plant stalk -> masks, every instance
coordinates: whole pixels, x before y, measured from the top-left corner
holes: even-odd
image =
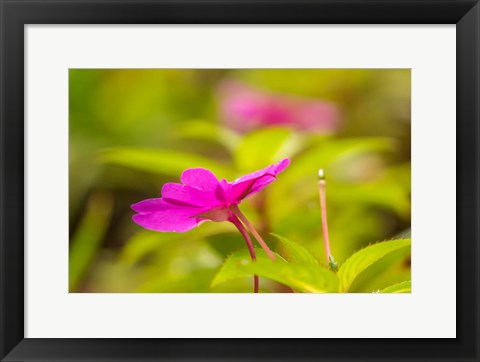
[[[330,264],[331,258],[332,257],[330,247],[328,228],[327,218],[326,201],[326,181],[324,175],[323,169],[319,169],[319,186],[320,204],[322,224],[322,229],[325,249],[326,255],[327,264]]]
[[[243,214],[239,209],[238,206],[235,205],[232,209],[233,212],[241,221],[248,229],[252,234],[270,258],[270,259],[275,260],[275,256],[271,250],[267,245],[260,235],[258,233],[250,222]]]
[[[247,231],[239,219],[234,215],[232,215],[231,218],[232,223],[235,225],[245,239],[247,245],[252,261],[256,261],[256,255],[254,247],[251,239]],[[257,275],[254,275],[254,293],[258,293],[259,291],[259,279]]]

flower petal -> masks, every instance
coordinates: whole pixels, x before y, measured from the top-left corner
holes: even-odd
[[[219,201],[216,197],[214,192],[192,187],[191,186],[174,183],[166,183],[162,188],[162,198],[167,202],[179,205],[198,207],[213,207],[218,205]]]
[[[261,190],[276,179],[277,174],[283,171],[290,163],[289,159],[284,159],[278,163],[267,167],[263,169],[241,177],[231,183],[228,192],[228,198],[230,202],[239,201],[248,196]]]
[[[200,219],[190,217],[184,213],[184,210],[177,210],[177,212],[165,211],[154,213],[137,214],[132,217],[133,221],[144,228],[151,230],[165,232],[185,232],[190,230],[195,227],[200,223]]]
[[[207,191],[215,191],[218,185],[218,181],[215,175],[210,171],[206,169],[202,168],[191,168],[193,169],[188,169],[183,172],[181,176],[181,182],[186,185],[199,189]]]
[[[146,229],[165,232],[185,232],[197,226],[202,220],[202,219],[195,217],[202,209],[175,205],[169,203],[162,199],[159,198],[155,199],[148,199],[131,206],[134,211],[141,212],[132,217],[133,221]]]
[[[150,199],[147,199],[131,205],[131,208],[135,211],[140,213],[149,212],[153,212],[164,209],[166,208],[165,201],[160,198],[154,198]]]

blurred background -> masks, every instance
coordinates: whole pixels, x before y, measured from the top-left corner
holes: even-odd
[[[272,249],[282,254],[281,247],[269,233],[274,232],[309,248],[321,261],[325,260],[318,195],[317,174],[319,167],[326,172],[328,219],[332,252],[339,265],[355,251],[372,243],[410,234],[410,70],[404,69],[211,69],[69,69],[70,165],[69,169],[70,207],[69,290],[76,292],[252,292],[252,278],[240,279],[210,288],[210,283],[227,256],[234,251],[245,248],[245,242],[230,223],[207,222],[186,233],[160,233],[142,229],[131,220],[133,214],[130,205],[144,199],[158,197],[164,182],[178,182],[182,170],[194,167],[209,168],[220,178],[234,179],[288,157],[292,164],[263,192],[243,201],[240,208],[255,225]],[[405,251],[389,256],[361,275],[352,287],[352,291],[376,291],[394,283],[410,279],[410,256]],[[289,288],[262,278],[260,292],[290,292]]]

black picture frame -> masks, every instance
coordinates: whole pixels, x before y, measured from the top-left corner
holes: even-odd
[[[480,6],[478,0],[427,0],[423,1],[373,0],[312,1],[304,0],[242,0],[197,0],[139,0],[45,0],[0,0],[1,22],[1,119],[0,126],[1,148],[0,214],[1,248],[0,361],[63,361],[231,360],[240,361],[248,360],[375,361],[479,361],[479,159]],[[453,339],[28,339],[24,338],[24,131],[24,25],[29,24],[163,24],[225,24],[456,24],[457,96],[456,140],[457,164],[457,338]]]

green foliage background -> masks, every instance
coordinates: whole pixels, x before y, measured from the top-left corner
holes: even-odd
[[[70,237],[69,280],[71,292],[252,292],[252,272],[261,275],[261,292],[268,292],[321,291],[315,277],[326,283],[323,291],[378,292],[410,291],[410,244],[400,241],[383,254],[369,254],[372,262],[362,269],[366,259],[343,262],[355,252],[375,242],[410,236],[410,70],[395,69],[257,70],[195,70],[181,69],[161,70],[71,69],[69,74],[70,168]],[[162,183],[178,181],[182,170],[192,167],[204,167],[230,180],[268,165],[284,157],[291,158],[291,166],[259,195],[245,201],[239,206],[281,258],[302,264],[285,263],[272,274],[268,260],[229,271],[227,263],[244,258],[248,254],[243,240],[231,224],[208,222],[185,234],[160,233],[144,230],[131,221],[132,212],[130,205],[146,198],[159,197]],[[308,97],[333,102],[341,110],[340,129],[335,135],[317,135],[298,132],[287,128],[266,128],[244,135],[235,133],[220,122],[218,84],[225,79],[239,80],[266,91]],[[341,268],[334,282],[326,272],[311,269],[315,263],[325,264],[317,184],[317,169],[325,168],[327,179],[327,202],[332,252]]]

